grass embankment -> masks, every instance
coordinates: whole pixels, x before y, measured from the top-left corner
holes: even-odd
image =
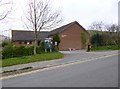
[[[28,56],[19,57],[11,58],[0,60],[0,66],[4,67],[9,66],[20,64],[31,63],[29,62],[43,61],[57,59],[65,57],[64,56],[64,54],[59,52],[52,52],[54,53],[49,53],[39,54]],[[2,64],[2,65],[1,66],[1,64]]]
[[[111,45],[103,46],[93,47],[92,46],[91,51],[101,51],[104,50],[102,51],[107,50],[119,50],[120,48],[120,44],[118,45]]]

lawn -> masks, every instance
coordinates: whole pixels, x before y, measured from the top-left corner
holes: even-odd
[[[41,61],[51,60],[56,59],[63,58],[64,56],[64,54],[59,52],[54,52],[50,53],[39,54],[28,56],[19,57],[11,58],[0,60],[0,66],[4,67],[9,66],[20,64],[24,64],[32,62]],[[1,66],[1,64],[2,64],[2,65]]]

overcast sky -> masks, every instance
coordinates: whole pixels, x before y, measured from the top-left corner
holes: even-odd
[[[63,22],[59,25],[61,26],[65,24],[67,24],[74,21],[78,21],[83,27],[87,29],[90,24],[95,21],[103,21],[104,23],[111,24],[117,24],[118,20],[118,1],[120,0],[51,0],[51,2],[52,6],[56,9],[61,9],[63,18]],[[14,11],[11,16],[12,19],[9,19],[10,22],[8,22],[5,24],[1,24],[0,27],[0,34],[4,34],[5,35],[10,36],[10,31],[6,31],[9,29],[13,29],[17,30],[24,29],[23,22],[21,20],[21,16],[24,15],[23,10],[24,8],[25,10],[26,2],[28,0],[12,0],[13,2],[14,7]],[[3,31],[5,32],[2,32]]]

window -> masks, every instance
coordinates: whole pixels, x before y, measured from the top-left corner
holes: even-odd
[[[61,35],[62,37],[63,38],[67,36],[68,35]]]
[[[19,42],[19,44],[22,44],[22,42]]]
[[[29,44],[32,44],[32,42],[29,42]]]
[[[26,44],[27,44],[27,42],[23,42]]]

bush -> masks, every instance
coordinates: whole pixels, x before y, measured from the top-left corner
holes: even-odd
[[[8,44],[10,45],[5,46],[2,51],[2,59],[9,58],[13,57],[13,54],[14,48],[12,44]]]
[[[9,44],[5,46],[2,51],[2,59],[10,58],[15,57],[19,57],[33,55],[34,54],[33,49],[34,51],[34,46],[21,46],[17,47],[11,44]],[[38,46],[37,49],[37,54],[46,53],[44,51],[44,47],[42,46]],[[48,49],[48,52],[50,52],[50,49]],[[52,50],[54,51],[53,48]]]
[[[38,46],[37,49],[37,54],[45,53],[44,52],[44,47]]]
[[[24,54],[25,52],[25,47],[23,46],[19,46],[21,47],[14,47],[13,53],[13,57],[18,57],[26,55]]]
[[[25,49],[25,55],[33,55],[34,54],[33,49],[34,51],[34,46],[28,46],[30,47],[25,47],[26,51]]]
[[[44,41],[41,41],[40,43],[40,47],[44,47]]]
[[[81,36],[82,48],[84,49],[86,45],[86,35],[84,31],[83,33],[82,31]]]
[[[8,45],[8,42],[4,41],[2,43],[2,47],[6,47],[4,46]]]
[[[95,46],[102,46],[103,44],[103,38],[101,34],[97,33],[98,34],[93,35],[90,40],[91,44]]]
[[[58,34],[54,34],[53,37],[53,43],[54,45],[56,41],[57,43],[57,47],[61,41],[59,35]]]
[[[22,46],[16,47],[10,44],[10,45],[5,46],[2,51],[2,59],[16,57],[20,57],[24,56],[33,55],[33,46],[28,47]]]

